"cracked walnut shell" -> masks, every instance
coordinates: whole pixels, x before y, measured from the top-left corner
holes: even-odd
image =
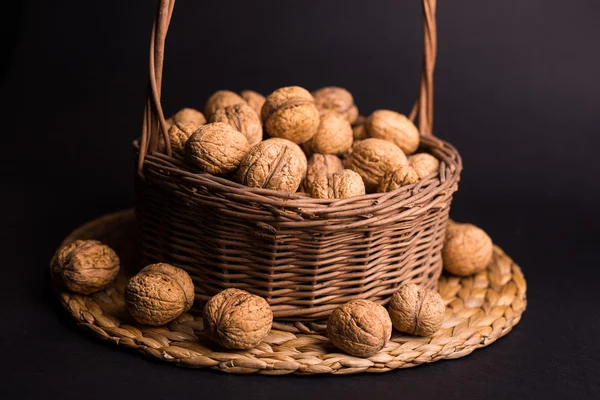
[[[324,87],[317,90],[312,93],[314,98],[316,107],[322,112],[332,111],[340,115],[353,125],[359,116],[358,109],[354,103],[354,99],[351,93],[344,88],[331,86],[333,87]]]
[[[116,253],[109,247],[96,240],[77,240],[58,249],[51,262],[50,267],[50,274],[52,279],[56,284],[73,292],[83,294],[90,294],[101,290],[117,276],[120,266],[120,260]]]
[[[237,94],[231,91],[225,90],[219,90],[210,96],[205,106],[205,115],[209,120],[212,115],[217,109],[222,108],[240,103],[245,103],[244,99]]]
[[[391,173],[400,166],[407,163],[407,158],[400,148],[390,142],[381,139],[369,138],[364,140],[356,142],[352,147],[352,151],[346,160],[346,167],[358,173],[362,178],[368,193],[374,193],[387,173]]]
[[[372,138],[377,138],[387,140],[393,143],[402,149],[405,154],[412,154],[418,149],[420,141],[419,132],[415,125],[405,116],[394,111],[386,110],[377,110],[368,117],[365,126],[367,135]]]
[[[250,147],[247,138],[241,133],[228,124],[220,122],[214,122],[202,126],[187,140],[185,148],[185,155],[188,162],[194,165],[203,171],[216,175],[224,175],[235,171],[248,153]]]
[[[248,105],[244,103],[240,103],[223,108],[217,109],[210,118],[210,122],[218,122],[227,123],[240,132],[247,138],[250,148],[262,141],[263,131],[261,122],[257,113]]]
[[[205,306],[203,315],[205,331],[211,339],[228,349],[250,349],[257,346],[271,330],[273,315],[268,303],[263,298],[238,289],[226,289],[210,299]]]
[[[313,97],[306,89],[296,86],[279,88],[269,95],[266,99],[261,111],[261,116],[267,134],[271,137],[287,139],[297,144],[303,143],[309,140],[316,134],[320,121],[319,112],[314,103]]]
[[[306,157],[299,146],[289,140],[277,138],[272,138],[264,141],[253,147],[242,161],[237,174],[237,181],[242,184],[251,187],[257,187],[283,191],[294,193],[298,188],[307,170],[307,162]]]
[[[181,269],[165,263],[158,263],[147,266],[129,280],[125,290],[125,301],[127,309],[132,317],[138,322],[147,325],[158,326],[167,324],[191,308],[194,301],[194,285],[188,273]]]
[[[310,150],[315,153],[340,155],[345,153],[351,148],[353,141],[353,132],[350,123],[342,116],[333,112],[328,111],[321,114],[319,126],[315,135],[310,140]]]
[[[262,108],[266,99],[263,95],[257,92],[250,90],[244,90],[239,94],[247,104],[256,112],[260,117]]]
[[[333,199],[340,199],[353,197],[365,194],[365,188],[364,183],[359,174],[351,170],[346,169],[332,174],[325,174],[317,175],[313,182],[310,193],[312,198]]]
[[[392,323],[387,311],[383,306],[368,300],[353,300],[335,309],[329,317],[327,325],[327,335],[333,345],[349,354],[360,357],[368,357],[375,354],[384,347],[391,337],[392,329]]]
[[[467,276],[485,270],[491,261],[493,254],[493,243],[491,239],[485,231],[472,224],[449,222],[447,227],[444,245],[442,252],[442,256],[444,268],[449,272],[455,275],[462,276]]]
[[[414,284],[408,284],[401,287],[392,297],[389,306],[389,312],[393,325],[398,331],[420,336],[430,336],[439,330],[442,324],[445,314],[445,305],[440,295],[435,291],[422,288]]]

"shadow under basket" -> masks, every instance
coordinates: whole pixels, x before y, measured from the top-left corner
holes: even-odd
[[[141,240],[141,263],[168,262],[185,269],[195,282],[196,305],[201,307],[210,297],[227,288],[243,289],[265,298],[274,310],[274,328],[294,332],[321,332],[325,329],[327,316],[337,307],[351,300],[366,299],[385,305],[400,285],[414,283],[435,290],[442,268],[441,254],[452,196],[457,189],[462,164],[459,154],[451,145],[434,137],[422,136],[420,151],[428,152],[440,160],[439,173],[433,174],[416,184],[402,187],[392,192],[371,194],[345,199],[314,199],[303,195],[246,187],[226,179],[192,170],[181,160],[158,153],[146,154],[142,176],[136,175],[136,210]]]

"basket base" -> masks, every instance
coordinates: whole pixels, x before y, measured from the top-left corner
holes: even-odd
[[[88,296],[64,292],[59,293],[60,302],[76,320],[78,325],[93,335],[122,347],[134,349],[148,356],[187,367],[198,368],[207,367],[229,373],[258,373],[267,375],[300,374],[350,374],[362,372],[384,372],[442,360],[462,357],[481,347],[487,346],[506,334],[519,322],[526,307],[526,282],[520,269],[500,248],[495,247],[493,261],[488,270],[473,276],[461,278],[450,276],[441,276],[438,290],[447,305],[446,316],[441,329],[433,336],[423,338],[401,334],[395,331],[390,341],[380,352],[369,358],[359,358],[340,353],[323,335],[285,332],[274,328],[261,344],[254,349],[243,351],[224,350],[202,336],[203,324],[201,314],[194,309],[164,327],[150,327],[135,323],[126,312],[123,293],[136,251],[135,215],[132,209],[99,218],[75,230],[64,242],[80,239],[97,239],[114,248],[122,259],[122,273],[115,282],[104,290]]]

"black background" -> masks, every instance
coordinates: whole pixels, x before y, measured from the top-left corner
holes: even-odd
[[[451,211],[455,219],[479,224],[521,265],[528,281],[528,308],[521,323],[506,338],[465,358],[379,375],[339,377],[285,377],[229,376],[209,371],[186,370],[147,360],[94,339],[80,331],[59,307],[46,283],[47,263],[58,243],[75,227],[99,215],[134,205],[130,141],[139,134],[146,85],[149,32],[156,2],[115,0],[30,2],[2,9],[2,40],[6,42],[0,92],[2,200],[2,303],[0,307],[3,374],[2,397],[113,398],[400,398],[599,398],[600,324],[598,314],[599,165],[597,159],[600,130],[600,3],[593,0],[459,0],[438,2],[439,50],[436,74],[435,134],[454,143],[464,157],[465,171]],[[254,89],[266,94],[280,86],[297,84],[313,89],[323,85],[341,85],[352,91],[363,115],[382,107],[408,112],[417,94],[421,55],[420,1],[285,0],[231,1],[178,1],[168,38],[163,97],[167,114],[185,106],[202,107],[205,98],[216,89]]]

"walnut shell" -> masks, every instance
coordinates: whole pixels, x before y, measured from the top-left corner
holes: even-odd
[[[371,138],[354,143],[351,152],[346,160],[346,167],[358,173],[362,178],[365,184],[366,190],[370,193],[375,191],[387,173],[391,173],[400,166],[407,163],[407,158],[400,148],[390,142],[381,139]]]
[[[212,115],[217,109],[241,103],[245,103],[244,99],[237,94],[231,91],[225,90],[219,90],[209,97],[205,106],[205,115],[209,120]]]
[[[392,172],[386,174],[380,183],[377,190],[380,193],[392,191],[406,185],[415,184],[425,177],[429,175],[427,172],[409,163],[400,166]]]
[[[274,137],[287,139],[297,144],[303,143],[309,140],[316,134],[320,121],[319,112],[314,104],[314,100],[312,96],[306,89],[296,86],[279,88],[268,96],[261,110],[261,117],[267,133],[270,137]]]
[[[378,304],[368,300],[353,300],[335,309],[329,317],[327,327],[327,335],[333,345],[349,354],[360,357],[368,357],[375,354],[384,347],[391,337],[392,329],[392,324],[389,316],[385,308]]]
[[[264,141],[253,147],[242,161],[239,168],[237,176],[237,181],[242,184],[251,187],[257,187],[266,188],[274,190],[286,191],[292,193],[296,192],[307,170],[307,161],[305,156],[299,146],[288,140],[277,138],[272,138]]]
[[[158,263],[147,266],[129,280],[125,290],[125,304],[130,314],[137,322],[148,325],[158,326],[167,324],[191,308],[194,301],[194,284],[186,271],[166,263]]]
[[[168,132],[171,148],[173,153],[178,155],[183,156],[184,154],[185,145],[190,136],[201,126],[193,122],[175,122],[171,127]]]
[[[328,154],[323,154],[315,153],[310,157],[308,161],[306,177],[304,182],[305,184],[305,189],[310,193],[313,181],[317,175],[326,175],[335,173],[344,169],[344,167],[340,158],[334,155]]]
[[[234,172],[248,153],[250,147],[248,141],[244,135],[228,124],[217,122],[202,125],[186,142],[185,151],[186,160],[200,169],[211,174],[220,175]]]
[[[53,258],[50,265],[50,274],[52,279],[56,284],[73,292],[83,294],[90,294],[100,290],[114,280],[118,273],[120,268],[120,260],[116,253],[109,247],[96,240],[77,240],[58,249]]]
[[[439,172],[439,168],[440,164],[438,159],[432,155],[427,153],[419,153],[411,155],[408,159],[409,164],[412,164],[414,167],[426,172],[428,175]]]
[[[422,288],[414,284],[408,284],[401,287],[392,297],[389,306],[389,313],[393,325],[398,331],[420,336],[430,336],[439,330],[444,319],[445,313],[445,305],[443,300],[439,294],[435,291]]]
[[[249,349],[257,346],[271,330],[273,315],[268,303],[263,298],[238,289],[226,289],[213,297],[208,301],[204,309],[204,328],[209,337],[224,347],[230,349]]]
[[[346,152],[352,146],[353,140],[352,128],[349,122],[342,116],[333,112],[325,112],[321,114],[319,126],[315,135],[308,142],[311,150],[315,153],[340,155]]]
[[[396,112],[388,110],[377,110],[370,115],[367,120],[365,125],[368,137],[387,140],[395,144],[403,150],[405,154],[412,154],[418,149],[420,141],[419,132],[415,125],[405,116]]]
[[[367,138],[367,135],[366,130],[364,124],[360,124],[362,125],[356,125],[352,128],[353,130],[353,140],[356,141],[363,140]]]
[[[344,88],[331,86],[333,87],[324,87],[317,90],[312,93],[317,107],[321,112],[325,112],[332,111],[340,115],[350,123],[354,123],[358,116],[358,109],[354,103],[354,99],[351,93]]]
[[[183,108],[175,114],[166,120],[168,130],[175,124],[193,124],[199,127],[200,126],[206,123],[206,119],[202,112],[192,108]]]
[[[262,141],[263,132],[260,118],[252,108],[248,104],[240,103],[223,108],[217,109],[210,118],[210,122],[218,122],[227,123],[243,134],[247,139],[251,148]]]
[[[251,90],[244,90],[239,94],[245,101],[257,114],[259,116],[261,115],[261,111],[265,101],[265,97],[261,94]]]
[[[330,199],[339,199],[348,198],[365,194],[365,187],[361,176],[354,171],[347,169],[332,174],[322,174],[316,176],[311,187],[311,197],[315,198]]]
[[[449,223],[447,227],[445,241],[442,251],[442,256],[444,268],[449,272],[455,275],[462,276],[467,276],[485,270],[491,261],[493,254],[493,242],[486,232],[474,225],[463,223]]]

